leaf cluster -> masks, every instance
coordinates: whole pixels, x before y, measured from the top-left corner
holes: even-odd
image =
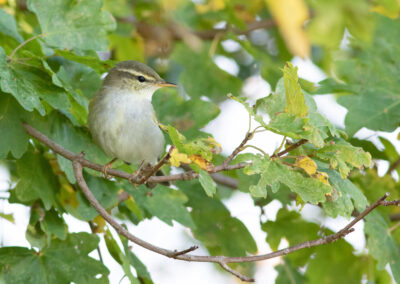
[[[25,133],[24,123],[29,124],[53,141],[75,153],[85,152],[85,159],[103,165],[110,159],[92,140],[86,124],[90,99],[101,86],[103,75],[119,61],[136,59],[150,64],[166,81],[179,82],[180,90],[160,90],[153,96],[153,104],[168,145],[173,148],[169,162],[160,169],[166,175],[187,171],[198,178],[190,181],[182,180],[149,189],[142,185],[135,188],[124,179],[106,180],[95,170],[85,169],[83,175],[91,191],[103,207],[121,220],[136,224],[154,217],[171,226],[177,222],[189,229],[195,242],[201,244],[211,255],[244,256],[258,253],[255,238],[238,216],[232,214],[224,202],[239,190],[247,194],[260,209],[259,227],[266,233],[265,241],[276,251],[284,239],[290,246],[330,234],[321,217],[311,221],[300,214],[304,205],[317,208],[322,216],[352,218],[388,191],[393,199],[399,199],[399,181],[391,175],[400,172],[400,156],[397,145],[381,136],[373,142],[355,134],[364,127],[376,131],[394,132],[400,123],[399,94],[399,2],[394,0],[380,1],[296,1],[296,9],[286,6],[288,1],[151,1],[109,0],[73,1],[30,0],[26,1],[0,1],[0,162],[10,174],[7,202],[25,205],[31,210],[25,236],[32,248],[7,246],[0,247],[0,283],[109,283],[107,266],[91,254],[103,237],[111,257],[121,266],[130,283],[153,283],[150,273],[124,237],[114,235],[79,189],[70,161]],[[364,219],[365,250],[358,252],[344,239],[332,244],[298,251],[285,257],[275,268],[278,273],[275,283],[358,283],[366,279],[372,283],[400,282],[398,208],[386,207],[374,211]],[[228,157],[221,154],[221,144],[202,129],[220,114],[220,103],[233,99],[242,105],[257,125],[249,128],[241,145]],[[335,125],[319,112],[317,94],[336,94],[338,103],[347,109],[344,130]],[[296,56],[307,57],[329,77],[316,85],[298,76],[300,70],[291,63]],[[282,143],[271,154],[250,143],[262,131],[269,131],[282,136]],[[271,94],[262,94],[255,102],[243,95],[251,77],[259,76],[271,86]],[[65,215],[90,223],[92,233],[72,233]],[[262,214],[273,199],[282,205],[275,220]],[[237,263],[231,267],[247,275],[255,274],[255,264]],[[215,178],[216,172],[224,178],[238,181],[233,191]],[[388,162],[390,168],[384,176],[378,174],[377,160]],[[120,161],[114,167],[132,174],[138,165],[126,165]],[[13,221],[13,214],[0,212],[0,220]],[[250,147],[255,148],[256,154],[240,153]],[[221,61],[229,62],[234,67],[224,70]],[[236,132],[236,125],[228,124],[226,128]],[[123,192],[129,193],[129,198],[120,198]],[[289,7],[294,15],[287,15]],[[385,270],[390,265],[391,275]]]

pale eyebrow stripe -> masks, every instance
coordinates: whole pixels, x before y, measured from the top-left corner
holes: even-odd
[[[145,79],[149,81],[153,81],[155,79],[152,77],[150,77],[144,74],[138,73],[133,70],[129,69],[121,69],[123,68],[117,70],[121,72],[126,72],[131,74],[137,77],[141,76],[145,77]]]

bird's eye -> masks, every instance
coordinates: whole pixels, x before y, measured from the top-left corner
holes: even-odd
[[[147,80],[142,76],[138,76],[138,81],[140,82],[144,82]]]

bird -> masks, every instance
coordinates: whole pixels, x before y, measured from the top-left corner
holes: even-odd
[[[107,179],[107,171],[117,159],[141,166],[146,165],[150,166],[155,164],[162,154],[164,150],[164,137],[159,125],[151,100],[153,95],[156,90],[162,87],[177,87],[176,84],[166,82],[150,67],[143,63],[133,60],[118,62],[107,74],[99,91],[94,95],[89,104],[88,121],[88,126],[94,141],[112,160],[103,166],[103,174]]]

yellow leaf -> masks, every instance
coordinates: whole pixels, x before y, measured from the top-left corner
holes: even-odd
[[[213,165],[205,159],[199,155],[190,155],[189,157],[193,163],[197,164],[200,168],[204,170],[209,171],[213,168]]]
[[[379,13],[383,15],[392,19],[397,19],[397,18],[399,15],[399,6],[395,7],[390,7],[393,9],[388,9],[388,7],[385,7],[381,5],[378,5],[371,8],[371,11]]]
[[[215,12],[221,10],[225,8],[225,1],[223,0],[209,0],[207,4],[200,4],[196,5],[196,11],[201,14],[209,12]]]
[[[217,154],[221,153],[222,149],[222,148],[221,144],[216,141],[213,137],[209,137],[208,136],[207,141],[212,149],[212,153]]]
[[[61,186],[60,191],[57,195],[57,198],[60,203],[64,206],[70,206],[74,208],[77,208],[79,204],[79,202],[77,199],[76,192],[70,184],[66,181],[65,181],[61,183]]]
[[[317,169],[317,165],[316,164],[312,159],[307,156],[300,156],[296,158],[295,166],[302,168],[308,175],[312,175],[312,174],[316,173]]]
[[[305,117],[308,113],[308,108],[305,102],[305,98],[300,86],[297,73],[297,67],[293,67],[293,65],[289,62],[287,62],[283,70],[284,77],[285,97],[286,95],[287,104],[285,110],[285,112],[301,117]]]
[[[323,172],[316,172],[316,173],[312,175],[312,177],[317,179],[323,183],[327,185],[331,185],[329,183],[329,177],[327,173]],[[331,194],[326,194],[329,195]]]
[[[102,233],[106,230],[104,230],[106,223],[102,216],[99,215],[93,219],[93,221],[96,225],[95,230],[94,228],[94,233]]]
[[[179,167],[181,163],[185,163],[186,164],[191,163],[191,161],[187,155],[182,153],[179,153],[178,149],[174,148],[171,152],[169,161],[171,165],[175,167]]]
[[[271,12],[277,23],[279,29],[286,43],[289,50],[295,55],[302,57],[302,58],[309,57],[310,53],[310,45],[309,40],[303,28],[303,24],[309,18],[307,7],[303,0],[265,0]]]

